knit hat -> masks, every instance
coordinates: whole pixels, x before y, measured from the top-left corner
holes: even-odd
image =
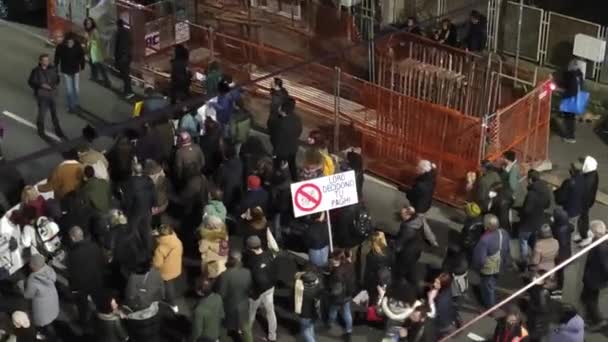
[[[21,311],[14,311],[11,317],[13,325],[17,328],[24,328],[26,329],[30,327],[30,321],[28,316],[25,312]]]
[[[247,237],[246,244],[248,249],[256,249],[261,248],[261,241],[259,237],[255,235],[254,235]]]
[[[31,256],[30,263],[31,266],[37,269],[39,269],[45,266],[46,262],[45,257],[40,254],[35,254]]]
[[[467,216],[473,218],[479,217],[481,214],[481,210],[479,206],[474,202],[471,202],[466,204],[464,209]]]
[[[247,179],[247,185],[248,189],[256,189],[260,187],[261,185],[261,180],[258,176],[254,175],[250,175]]]

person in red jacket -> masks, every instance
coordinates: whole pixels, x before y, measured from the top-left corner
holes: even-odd
[[[506,316],[498,321],[492,341],[495,342],[529,342],[529,335],[527,330],[522,323],[521,312],[517,306],[514,305],[507,308],[507,312]]]

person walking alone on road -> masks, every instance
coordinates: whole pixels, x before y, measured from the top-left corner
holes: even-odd
[[[38,105],[37,128],[39,136],[44,139],[48,139],[44,128],[47,112],[50,112],[56,135],[63,139],[67,139],[61,128],[57,114],[56,104],[55,99],[57,87],[60,81],[56,68],[51,65],[48,54],[42,54],[39,58],[39,64],[31,72],[28,81],[29,86],[33,89]]]
[[[68,108],[69,113],[74,113],[78,110],[79,104],[79,72],[84,69],[85,65],[84,51],[81,46],[76,40],[72,32],[68,32],[65,37],[64,41],[56,47],[55,51],[54,62],[55,66],[59,69],[63,77],[65,83]]]
[[[130,72],[130,67],[132,56],[132,39],[129,30],[122,19],[117,19],[117,30],[115,38],[114,60],[117,69],[119,70],[120,76],[123,82],[123,94],[127,100],[135,97],[131,87]]]
[[[105,66],[105,55],[103,46],[97,30],[96,22],[91,18],[89,17],[84,20],[84,27],[86,32],[87,42],[87,53],[89,57],[89,61],[91,68],[91,81],[98,82],[98,75],[101,76],[104,86],[110,89],[111,85]]]

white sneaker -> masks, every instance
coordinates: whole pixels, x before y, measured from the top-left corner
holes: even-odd
[[[581,242],[582,238],[579,232],[577,231],[576,230],[573,234],[572,239],[575,243]]]
[[[593,242],[593,238],[592,236],[588,236],[587,238],[582,240],[579,244],[578,246],[581,248],[583,248],[589,245]]]

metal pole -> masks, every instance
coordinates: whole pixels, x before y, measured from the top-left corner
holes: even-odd
[[[518,28],[516,48],[515,65],[514,78],[515,76],[514,85],[515,86],[517,86],[518,71],[519,67],[520,54],[521,34],[522,28],[523,14],[523,10],[524,0],[520,0],[519,9]]]
[[[339,67],[335,67],[336,74],[335,77],[335,88],[334,105],[335,103],[334,110],[334,132],[333,147],[335,154],[339,149],[340,122],[340,97],[341,75],[341,70]]]
[[[329,245],[330,253],[334,252],[333,251],[333,240],[332,231],[330,213],[328,209],[325,213],[327,220],[328,231],[329,241]]]
[[[499,303],[492,307],[473,319],[462,325],[462,326],[439,341],[443,342],[447,341],[458,334],[467,329],[472,325],[514,299],[527,291],[538,282],[541,282],[550,277],[558,271],[562,269],[572,262],[599,245],[608,241],[608,233],[602,237],[569,258],[556,266],[554,268],[538,278],[532,281]]]

